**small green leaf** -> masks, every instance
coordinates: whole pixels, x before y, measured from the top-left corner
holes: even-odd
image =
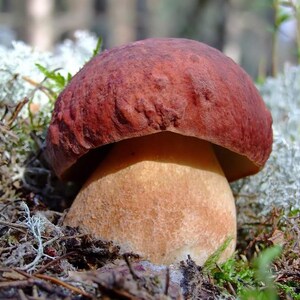
[[[291,19],[292,16],[289,14],[281,12],[277,17],[275,22],[275,26],[278,27],[284,23],[285,22]]]
[[[103,42],[102,37],[99,37],[95,48],[93,51],[93,53],[92,57],[96,56],[101,50]]]
[[[57,69],[50,71],[48,69],[41,65],[37,63],[36,65],[41,72],[48,78],[55,82],[57,85],[59,89],[63,89],[70,79],[71,75],[69,74],[68,73],[67,79],[58,72],[58,69]]]
[[[207,259],[203,267],[205,271],[211,271],[216,265],[216,264],[219,260],[222,254],[229,245],[230,243],[233,239],[232,237],[228,237],[221,246]]]
[[[70,82],[72,78],[72,74],[68,72],[67,77],[67,83],[69,83]]]
[[[282,251],[282,247],[278,246],[273,246],[275,247],[268,248],[263,251],[255,261],[254,264],[257,269],[257,278],[262,281],[267,281],[270,277],[270,266],[271,264],[274,260],[276,258],[280,255]]]
[[[271,263],[280,255],[282,251],[282,247],[278,246],[273,246],[275,247],[268,248],[263,251],[255,261],[254,264],[256,268],[256,276],[257,280],[262,282],[263,283],[265,287],[264,291],[267,296],[267,299],[273,300],[278,299],[278,298],[274,282],[272,276],[271,267]]]

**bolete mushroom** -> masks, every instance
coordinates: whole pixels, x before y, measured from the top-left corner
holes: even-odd
[[[168,264],[184,259],[190,254],[201,265],[228,237],[233,239],[224,253],[223,260],[234,252],[236,237],[236,213],[234,199],[228,182],[256,173],[263,167],[271,151],[272,139],[272,120],[269,112],[250,78],[237,64],[217,50],[197,41],[173,38],[155,38],[135,42],[103,52],[95,57],[78,72],[58,98],[47,135],[46,154],[58,176],[69,179],[91,172],[90,176],[85,182],[66,216],[65,224],[79,227],[88,233],[106,240],[112,240],[126,252],[132,251],[155,263]]]

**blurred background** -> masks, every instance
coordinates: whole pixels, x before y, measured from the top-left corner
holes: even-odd
[[[72,38],[75,30],[88,30],[103,38],[104,48],[109,48],[132,41],[149,37],[181,37],[190,38],[204,42],[221,50],[245,68],[248,73],[254,78],[272,74],[272,56],[274,56],[274,43],[276,43],[276,58],[278,62],[278,70],[282,70],[285,63],[297,64],[297,24],[295,19],[288,17],[276,27],[276,20],[278,12],[274,6],[279,1],[273,0],[172,0],[13,0],[0,0],[0,45],[10,47],[13,40],[22,40],[37,49],[53,51],[56,45],[66,38]],[[288,7],[284,9],[284,15],[292,14]],[[274,29],[278,33],[274,40]]]

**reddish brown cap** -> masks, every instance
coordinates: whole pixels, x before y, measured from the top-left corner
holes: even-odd
[[[206,140],[216,145],[215,150],[226,175],[230,181],[257,172],[265,163],[271,151],[272,143],[272,118],[250,77],[235,63],[219,51],[204,44],[193,40],[171,38],[143,40],[106,51],[95,57],[78,72],[58,98],[48,132],[46,144],[46,156],[59,177],[73,177],[78,175],[74,168],[90,150],[125,139],[147,135],[165,130]]]

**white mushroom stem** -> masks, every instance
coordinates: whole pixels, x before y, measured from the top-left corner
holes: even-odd
[[[211,144],[205,141],[172,133],[164,132],[143,137],[125,140],[115,144],[112,150],[84,185],[79,193],[66,217],[65,224],[72,226],[78,226],[88,233],[105,240],[112,240],[115,244],[120,245],[122,250],[127,252],[132,251],[153,262],[163,264],[168,264],[185,259],[190,255],[197,262],[201,264],[224,243],[227,238],[234,238],[223,254],[223,258],[230,256],[234,250],[236,238],[236,215],[234,199],[231,190],[215,155]]]

